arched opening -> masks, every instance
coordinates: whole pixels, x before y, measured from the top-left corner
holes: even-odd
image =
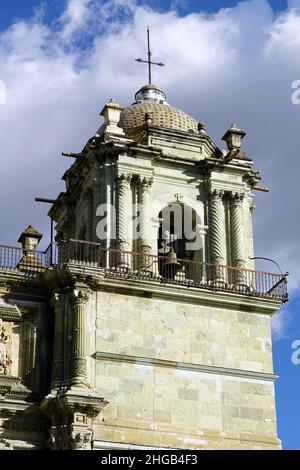
[[[159,214],[160,224],[158,231],[157,244],[158,242],[159,268],[160,274],[164,277],[170,278],[176,280],[191,280],[195,281],[201,277],[199,261],[203,261],[203,255],[202,236],[199,228],[202,224],[199,216],[193,208],[183,203],[177,202],[168,205],[161,210]]]

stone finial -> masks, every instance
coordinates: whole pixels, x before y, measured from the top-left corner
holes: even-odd
[[[238,128],[236,124],[232,124],[231,126],[222,138],[226,143],[229,151],[235,149],[239,150],[241,147],[242,141],[244,137],[246,134],[242,129]]]
[[[22,244],[23,249],[26,251],[26,250],[35,251],[39,242],[41,239],[43,235],[36,230],[35,228],[30,225],[21,233],[21,234],[18,240],[18,242]]]
[[[206,128],[205,123],[201,122],[199,122],[198,125],[198,130],[199,134],[206,134]]]
[[[122,128],[117,126],[120,120],[120,116],[123,109],[114,99],[111,99],[104,107],[100,114],[100,115],[104,117],[105,122],[104,123],[104,132],[109,133],[124,135],[124,132]]]
[[[42,267],[42,263],[38,255],[39,254],[34,252],[36,252],[37,246],[43,235],[36,230],[30,224],[19,237],[18,242],[22,244],[23,252],[24,256],[21,259],[18,265],[18,269],[34,270],[38,269]]]

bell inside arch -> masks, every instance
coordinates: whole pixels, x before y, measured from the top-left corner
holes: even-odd
[[[168,279],[174,280],[177,273],[182,267],[181,263],[177,261],[177,255],[173,248],[171,248],[169,252],[166,254],[165,258],[166,258],[163,264],[163,276]]]

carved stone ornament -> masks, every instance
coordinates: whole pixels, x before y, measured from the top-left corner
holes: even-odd
[[[14,450],[13,446],[11,442],[5,439],[2,439],[1,437],[0,442],[0,451],[9,450]]]
[[[82,306],[86,305],[90,297],[90,291],[86,290],[77,290],[79,291],[74,291],[72,294],[71,299],[74,306]]]
[[[92,432],[90,429],[86,429],[86,430],[78,432],[79,431],[73,430],[71,433],[69,439],[69,447],[74,450],[80,450],[78,449],[86,450],[90,448],[92,437]]]
[[[103,410],[108,403],[105,399],[90,391],[83,393],[78,393],[70,390],[66,391],[62,389],[57,395],[50,395],[41,403],[41,408],[52,424],[49,430],[48,448],[52,450],[90,450],[92,445],[93,433],[92,429],[93,425],[93,421]]]
[[[10,336],[4,323],[0,320],[0,375],[10,376],[11,372],[11,364],[12,364],[10,351],[9,350]]]
[[[73,364],[73,372],[74,376],[81,376],[86,377],[87,371],[87,363],[86,359],[82,358],[75,358]]]

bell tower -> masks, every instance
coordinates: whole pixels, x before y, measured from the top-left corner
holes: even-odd
[[[287,298],[285,277],[256,271],[253,262],[252,214],[254,209],[252,193],[260,179],[250,156],[240,149],[245,132],[233,124],[224,136],[228,151],[220,150],[206,132],[205,126],[183,111],[170,105],[164,92],[151,83],[138,90],[133,105],[124,108],[111,99],[101,111],[104,123],[79,154],[65,154],[75,160],[64,176],[67,190],[59,195],[50,212],[57,225],[56,265],[44,278],[53,291],[55,314],[54,358],[51,392],[46,400],[55,422],[56,408],[49,405],[60,390],[72,390],[72,397],[91,394],[102,397],[101,413],[88,418],[86,437],[92,449],[188,448],[193,449],[279,449],[281,445],[277,437],[270,318]],[[63,347],[71,336],[73,344]],[[60,432],[58,424],[54,432]]]

